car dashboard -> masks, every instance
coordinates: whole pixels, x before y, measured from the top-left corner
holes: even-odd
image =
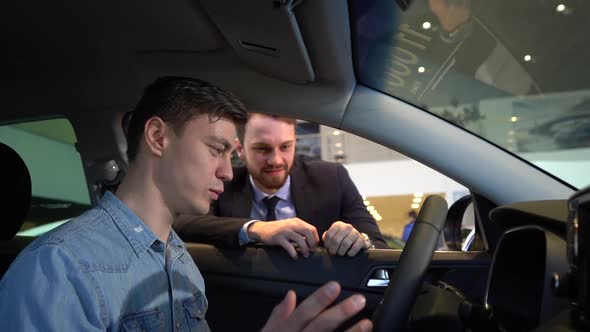
[[[442,282],[426,283],[416,301],[409,323],[410,330],[439,329],[444,321],[446,330],[496,331],[527,331],[541,329],[555,324],[556,317],[562,320],[570,305],[567,296],[558,293],[556,275],[567,275],[570,268],[566,253],[566,225],[568,218],[568,206],[566,200],[524,202],[497,207],[490,212],[490,220],[503,230],[492,257],[482,300],[470,298],[453,287]],[[568,327],[567,323],[561,322],[561,327]]]
[[[542,325],[569,307],[567,298],[558,296],[554,293],[554,274],[566,274],[569,269],[566,254],[565,226],[567,221],[567,201],[563,200],[538,201],[515,204],[496,208],[490,214],[491,221],[506,229],[497,245],[493,256],[484,297],[484,310],[491,313],[501,330],[530,330]]]

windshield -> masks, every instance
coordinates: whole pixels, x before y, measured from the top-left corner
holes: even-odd
[[[590,24],[586,19],[590,14],[590,2],[586,1],[430,0],[408,1],[350,0],[353,22],[353,40],[357,77],[362,84],[408,102],[437,115],[480,136],[534,164],[575,187],[582,187],[590,184],[586,171],[590,166],[590,72],[588,65],[590,50],[585,36],[590,29]]]

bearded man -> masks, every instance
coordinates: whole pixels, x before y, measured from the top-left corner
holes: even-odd
[[[225,183],[225,190],[211,207],[209,216],[183,216],[175,221],[174,227],[183,240],[208,243],[221,247],[236,247],[254,242],[282,246],[294,260],[300,255],[307,257],[321,244],[332,254],[353,256],[365,249],[374,248],[388,248],[374,219],[366,209],[358,190],[342,165],[295,154],[296,136],[296,121],[292,119],[257,113],[250,113],[248,121],[239,135],[237,152],[245,166],[235,168],[233,181]]]

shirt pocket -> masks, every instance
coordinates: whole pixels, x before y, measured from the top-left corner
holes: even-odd
[[[198,291],[193,297],[183,302],[183,307],[184,307],[187,320],[190,331],[209,331],[209,329],[205,319],[205,315],[208,307],[208,302],[205,296],[202,292]]]
[[[158,308],[137,313],[127,314],[122,318],[123,331],[133,332],[140,331],[150,332],[155,331],[164,331],[163,324],[163,319],[162,314]]]

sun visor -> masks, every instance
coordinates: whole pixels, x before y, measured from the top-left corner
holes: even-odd
[[[242,60],[256,70],[267,75],[295,83],[308,83],[315,81],[315,75],[293,9],[295,5],[302,1],[256,0],[241,1],[229,0],[202,0],[201,3],[228,42]]]

